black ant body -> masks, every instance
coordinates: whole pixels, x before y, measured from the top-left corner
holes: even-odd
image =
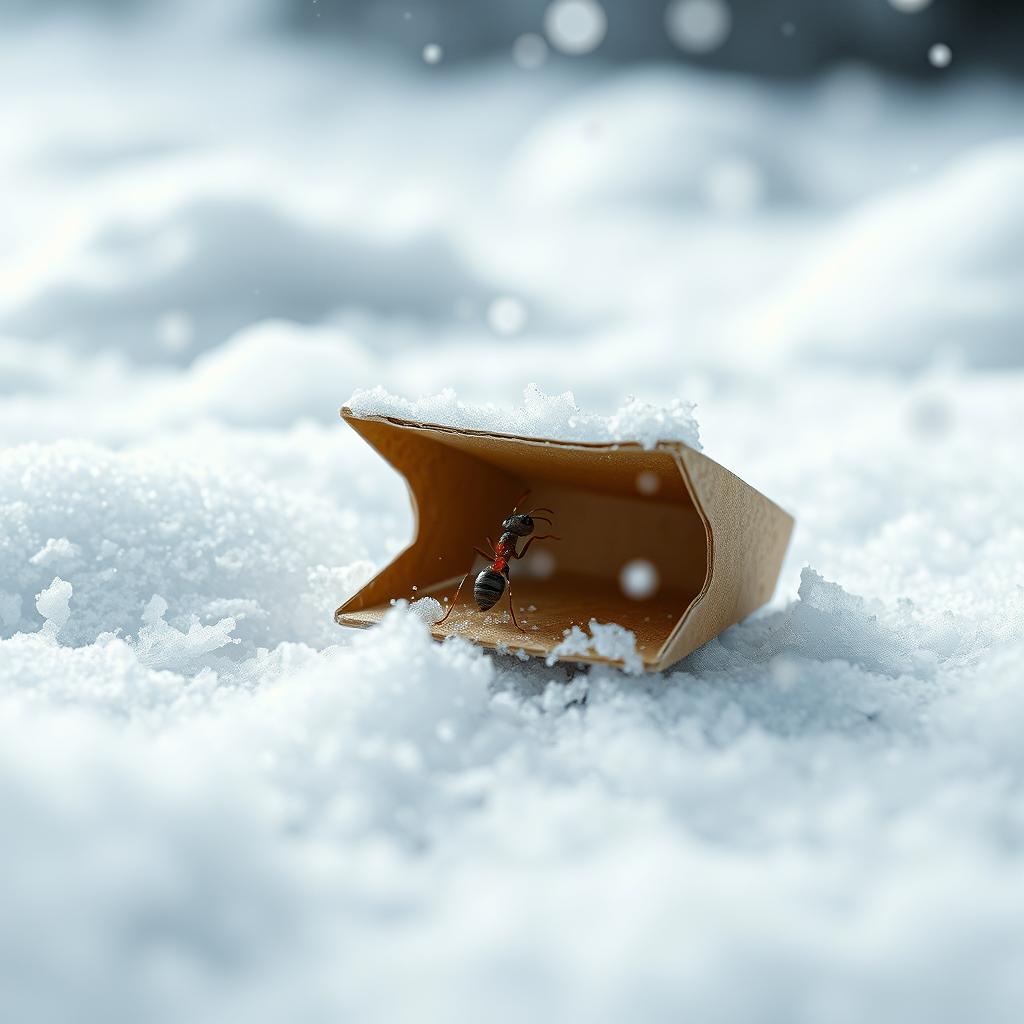
[[[477,575],[473,588],[474,598],[481,611],[488,611],[498,602],[508,585],[509,606],[513,622],[521,632],[526,632],[516,619],[512,600],[512,592],[510,576],[510,560],[523,558],[534,541],[560,538],[553,535],[532,536],[537,522],[553,523],[547,516],[535,516],[536,512],[546,512],[553,515],[553,510],[545,507],[536,507],[528,513],[517,513],[518,505],[530,492],[526,492],[517,502],[512,512],[502,523],[502,532],[496,547],[488,537],[487,542],[492,549],[491,555],[476,546],[474,550],[492,564]],[[454,609],[463,585],[472,573],[472,567],[463,578],[458,587],[446,613],[437,624],[444,622]],[[521,551],[517,551],[518,541],[530,537]]]

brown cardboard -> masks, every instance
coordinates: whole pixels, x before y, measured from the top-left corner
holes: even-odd
[[[652,450],[635,443],[610,444],[556,441],[455,428],[381,416],[357,416],[345,407],[341,415],[407,480],[415,520],[413,543],[334,614],[340,625],[369,626],[380,620],[394,601],[432,595],[444,604],[471,566],[478,573],[486,564],[472,549],[498,537],[501,522],[529,487],[527,506],[549,506],[555,510],[552,532],[563,540],[537,542],[523,560],[511,562],[511,587],[517,615],[527,632],[518,631],[507,616],[508,593],[490,612],[480,612],[472,598],[472,576],[447,622],[431,627],[436,638],[459,634],[489,648],[506,648],[546,657],[574,623],[587,630],[588,621],[615,622],[633,631],[645,669],[665,669],[767,601],[774,589],[794,522],[787,513],[713,460],[680,442],[661,442]],[[623,564],[639,557],[657,567],[661,586],[648,600],[637,601],[625,595],[618,582]],[[637,484],[657,476],[657,492]],[[572,661],[605,662],[597,654]]]

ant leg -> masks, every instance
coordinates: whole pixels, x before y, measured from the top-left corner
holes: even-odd
[[[488,554],[478,547],[474,547],[474,551],[488,561],[493,561],[494,556]]]
[[[526,633],[526,630],[521,626],[519,624],[515,614],[512,598],[512,589],[510,577],[506,577],[508,585],[509,601],[509,609],[511,613],[512,619],[517,629],[521,632]]]
[[[448,608],[444,615],[435,625],[439,625],[447,619],[456,605],[460,592],[466,581],[472,573],[472,567],[463,578],[459,585],[451,602],[450,603]]]
[[[493,542],[490,537],[486,538],[489,548],[490,546],[492,553],[490,556],[486,555],[485,556],[488,560],[492,560],[496,552]]]
[[[563,538],[553,535],[546,535],[542,536],[534,536],[529,539],[521,552],[512,556],[513,557],[519,559],[523,558],[526,554],[530,546],[534,541],[551,539],[556,540],[560,540]]]

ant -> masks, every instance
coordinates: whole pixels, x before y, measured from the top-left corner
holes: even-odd
[[[526,632],[516,619],[513,605],[510,575],[510,559],[523,559],[534,540],[560,539],[554,535],[532,536],[537,521],[552,524],[550,517],[534,515],[538,512],[554,513],[552,509],[545,507],[536,507],[525,513],[517,512],[519,505],[531,492],[527,491],[517,501],[511,513],[502,523],[502,532],[496,546],[487,538],[488,545],[492,550],[492,555],[475,546],[475,551],[491,563],[490,567],[480,572],[475,579],[473,590],[474,598],[481,611],[486,611],[493,607],[501,597],[508,583],[509,606],[513,622],[520,632]],[[463,585],[472,573],[472,567],[463,578],[458,587],[446,613],[437,623],[443,623],[454,609]],[[520,539],[530,537],[521,551],[517,551],[517,544]]]

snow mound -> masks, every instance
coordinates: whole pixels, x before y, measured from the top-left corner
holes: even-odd
[[[525,388],[523,405],[517,409],[488,404],[476,404],[460,401],[453,390],[447,389],[436,395],[410,400],[393,395],[382,388],[356,391],[345,405],[360,416],[390,416],[469,429],[570,441],[599,442],[637,442],[650,449],[660,441],[680,441],[699,450],[701,446],[692,404],[678,399],[661,406],[630,399],[610,416],[581,412],[571,392],[548,396],[534,383]]]
[[[912,675],[924,678],[933,677],[939,664],[953,657],[961,645],[962,637],[954,621],[945,618],[931,623],[922,622],[909,601],[904,601],[891,612],[878,601],[870,601],[848,593],[836,583],[827,581],[810,567],[802,571],[797,602],[765,645],[764,653],[770,656],[785,652],[822,661],[845,660],[868,671],[893,677]]]
[[[491,293],[466,270],[448,241],[433,233],[402,239],[373,238],[302,222],[267,201],[209,198],[186,203],[144,223],[105,225],[66,269],[58,266],[48,280],[0,313],[0,330],[25,339],[57,341],[88,351],[114,349],[144,362],[186,363],[241,328],[265,318],[283,318],[312,324],[341,309],[370,310],[382,315],[413,317],[430,322],[453,320],[458,301],[485,302]]]
[[[330,610],[346,595],[337,591],[340,579],[364,552],[351,524],[327,501],[258,482],[234,469],[162,463],[143,453],[118,454],[86,444],[65,442],[49,446],[23,446],[0,452],[0,589],[3,595],[3,635],[39,628],[39,620],[30,616],[38,594],[49,586],[39,605],[40,615],[58,625],[63,643],[88,644],[102,633],[118,630],[135,635],[147,606],[151,609],[140,643],[155,653],[155,630],[164,630],[163,611],[171,608],[170,626],[184,628],[189,637],[183,652],[200,642],[193,628],[215,630],[205,642],[227,643],[222,620],[233,619],[241,652],[286,640],[326,643],[337,637]],[[70,615],[66,615],[65,588],[74,594]],[[61,581],[57,591],[50,587],[56,571]],[[161,594],[159,615],[150,599]],[[195,628],[193,616],[210,625]],[[154,653],[153,662],[170,663]]]
[[[1023,768],[1007,713],[1023,707],[1015,679],[1020,648],[984,655],[950,691],[917,681],[910,695],[857,664],[808,658],[808,673],[735,667],[717,674],[630,677],[605,666],[567,682],[565,669],[493,657],[457,639],[437,645],[411,610],[396,607],[379,627],[323,653],[287,644],[231,668],[188,675],[150,669],[118,638],[74,650],[24,635],[0,642],[0,796],[12,842],[0,846],[0,877],[8,880],[0,936],[30,962],[48,964],[47,985],[33,973],[18,974],[4,994],[27,1020],[72,1003],[104,1004],[107,1015],[159,1019],[169,1005],[178,1019],[214,1020],[227,1002],[259,1021],[323,1009],[371,1019],[478,1019],[495,992],[491,986],[467,1015],[479,977],[500,977],[517,956],[515,1012],[498,1012],[501,1022],[550,1004],[550,963],[559,962],[559,1019],[676,1019],[680,1006],[700,1017],[731,991],[723,1020],[756,1018],[769,983],[782,1017],[799,1016],[808,1003],[806,966],[828,948],[828,973],[814,982],[822,1000],[855,999],[859,1017],[877,1016],[888,1004],[890,984],[912,985],[914,1019],[955,1020],[940,1008],[967,995],[994,1020],[1019,950],[995,939],[1013,932],[1021,907],[1007,844],[1021,838],[998,785],[1017,787]],[[763,980],[764,952],[784,915],[793,924],[764,984],[730,988],[735,971]],[[698,950],[688,983],[680,990],[678,955],[634,960],[638,943],[648,948]],[[207,983],[167,986],[169,935],[175,963],[192,964]],[[982,859],[989,867],[985,886],[952,885]],[[607,971],[598,1012],[592,1002],[595,964],[622,964]],[[938,934],[924,909],[972,926]],[[409,982],[399,987],[377,979],[382,956]],[[24,891],[27,856],[48,884]],[[343,994],[336,990],[339,950],[350,976]],[[880,993],[862,982],[864,969],[887,980]],[[57,915],[66,923],[57,936],[37,923]],[[612,931],[588,926],[594,915],[618,922]],[[951,981],[934,990],[936,962]],[[960,715],[965,692],[973,693],[971,716]]]
[[[304,328],[286,321],[267,321],[244,329],[213,350],[198,357],[176,389],[180,397],[175,407],[237,425],[287,425],[304,418],[337,422],[339,399],[363,381],[379,377],[379,363],[346,333],[335,329]]]
[[[723,634],[688,658],[686,664],[700,671],[735,668],[743,662],[757,667],[769,662],[791,665],[798,660],[822,663],[842,660],[869,674],[891,678],[933,680],[941,668],[958,665],[994,638],[981,636],[951,612],[927,615],[906,598],[892,605],[855,595],[808,566],[801,571],[798,599],[782,611],[757,616]]]
[[[189,716],[212,709],[218,696],[241,684],[236,679],[193,664],[187,675],[147,666],[140,658],[140,649],[127,641],[107,633],[88,646],[70,647],[53,643],[43,630],[37,633],[21,633],[0,642],[0,659],[4,663],[0,676],[0,708],[14,716],[32,706],[41,718],[74,713],[83,724],[93,717],[135,723],[147,729],[163,729],[177,716]]]
[[[722,85],[711,90],[699,79],[673,69],[630,71],[602,82],[563,103],[528,135],[507,173],[506,184],[513,198],[527,209],[539,203],[558,209],[612,202],[667,203],[727,213],[749,213],[764,205],[786,204],[809,193],[799,162],[788,152],[766,143],[773,130],[798,131],[798,120],[777,105],[738,86]]]
[[[1019,243],[1024,234],[1024,142],[1015,139],[976,148],[932,181],[871,200],[841,223],[779,299],[773,300],[762,321],[786,343],[814,356],[909,369],[952,355],[975,367],[1024,366],[1020,324],[1024,316],[1024,251]]]

